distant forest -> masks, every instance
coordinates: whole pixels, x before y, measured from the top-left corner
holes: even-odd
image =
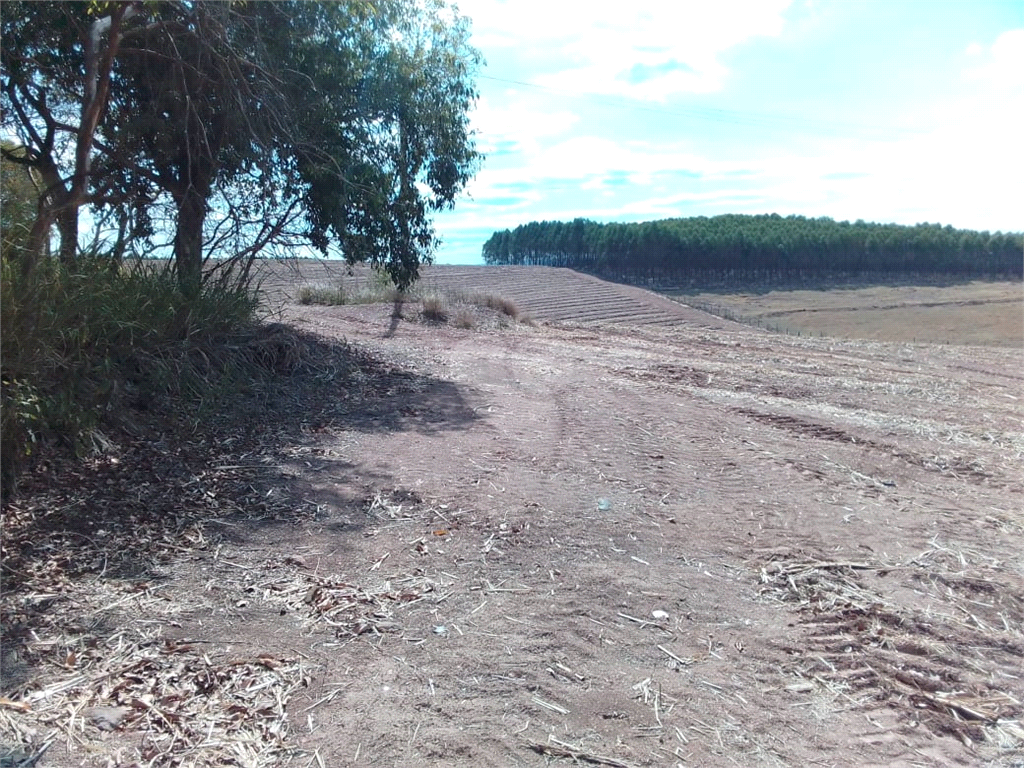
[[[969,277],[1024,277],[1024,234],[979,232],[926,223],[913,226],[843,221],[798,216],[734,215],[682,218],[639,223],[599,223],[580,218],[570,222],[533,222],[494,233],[482,248],[486,264],[515,264],[566,267],[620,281],[678,284],[688,281],[792,281],[841,277],[932,276]]]

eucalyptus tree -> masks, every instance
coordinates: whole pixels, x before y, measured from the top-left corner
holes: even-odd
[[[451,205],[476,168],[477,158],[467,119],[476,95],[473,77],[479,57],[468,44],[468,23],[442,3],[381,0],[373,4],[353,0],[329,3],[283,2],[253,3],[163,3],[155,10],[162,22],[119,57],[121,88],[113,99],[103,138],[121,187],[145,190],[145,203],[169,195],[174,213],[173,252],[182,288],[191,294],[200,288],[205,258],[216,254],[215,246],[233,243],[232,255],[252,257],[272,242],[305,243],[322,252],[337,251],[351,261],[369,261],[384,268],[402,288],[416,278],[420,262],[429,259],[435,243],[429,212]]]
[[[714,217],[697,217],[635,223],[598,223],[579,218],[572,222],[532,222],[494,234],[483,246],[484,260],[490,264],[540,264],[566,266],[613,277],[677,279],[687,277],[746,280],[860,274],[1022,275],[1024,240],[1020,233],[971,232],[932,224],[909,226],[863,222],[837,222],[827,218],[810,219],[798,216],[728,214]]]
[[[36,259],[48,250],[50,231],[56,223],[60,237],[59,255],[66,261],[75,257],[78,240],[78,212],[85,205],[101,202],[92,192],[97,179],[93,166],[95,136],[105,117],[118,50],[126,35],[131,35],[145,16],[142,4],[127,2],[60,3],[7,1],[0,12],[4,54],[0,58],[0,107],[3,127],[18,137],[17,147],[5,146],[2,151],[4,160],[32,168],[41,181],[35,220],[28,236],[24,269],[29,271]]]
[[[468,21],[440,0],[343,0],[321,3],[282,1],[253,3],[172,0],[167,2],[3,3],[3,124],[17,134],[26,152],[5,158],[36,167],[44,185],[32,234],[35,254],[41,254],[55,221],[61,234],[61,255],[72,258],[78,241],[78,209],[85,204],[115,215],[137,238],[151,243],[167,231],[181,288],[189,296],[200,290],[208,257],[250,260],[270,245],[305,246],[383,267],[402,288],[412,282],[437,245],[430,214],[452,205],[479,165],[468,114],[477,96],[474,79],[480,56],[469,44]]]

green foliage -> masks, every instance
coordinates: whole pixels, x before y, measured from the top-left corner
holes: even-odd
[[[384,0],[370,7],[360,3],[302,3],[287,6],[291,24],[288,34],[274,40],[276,55],[286,62],[291,92],[298,95],[296,137],[287,150],[298,172],[311,243],[326,253],[332,241],[349,261],[368,261],[383,270],[398,287],[405,290],[417,277],[419,265],[429,259],[436,244],[429,213],[451,207],[479,163],[469,125],[469,111],[477,97],[473,80],[480,56],[469,45],[469,22],[441,3],[410,3]]]
[[[122,50],[103,137],[117,163],[110,184],[118,190],[137,190],[139,200],[171,197],[176,219],[175,255],[185,285],[197,285],[204,235],[216,230],[218,244],[245,242],[240,251],[256,252],[276,242],[294,243],[300,237],[319,250],[379,267],[397,287],[406,288],[417,278],[419,265],[429,260],[436,242],[429,214],[452,205],[476,168],[477,157],[467,115],[477,95],[472,80],[479,57],[468,44],[468,22],[443,3],[394,0],[313,3],[280,1],[263,3],[175,2],[154,5],[151,25]],[[210,223],[204,219],[212,200],[227,216]]]
[[[84,446],[90,432],[115,411],[128,405],[144,409],[156,398],[169,393],[195,398],[207,395],[225,366],[222,358],[226,343],[254,323],[258,303],[252,291],[211,282],[195,300],[187,300],[180,292],[171,269],[148,263],[124,268],[105,258],[93,258],[68,265],[48,258],[27,275],[4,258],[0,296],[2,404],[2,477],[5,494],[21,466],[45,443],[56,440],[75,446]]]
[[[435,248],[431,213],[451,206],[477,168],[478,159],[469,122],[479,56],[469,44],[469,22],[443,0],[216,2],[9,2],[0,18],[5,53],[0,63],[0,126],[25,146],[4,145],[2,172],[3,259],[2,340],[4,478],[9,480],[26,450],[57,437],[73,443],[99,423],[113,403],[163,392],[203,393],[217,369],[216,344],[252,320],[256,304],[247,279],[253,260],[264,248],[307,245],[378,267],[382,284],[374,289],[399,305],[405,296],[382,283],[407,289]],[[117,224],[117,244],[110,259],[79,251],[78,211],[86,206],[95,220]],[[122,268],[121,255],[171,245],[173,265]],[[52,228],[60,234],[60,265],[47,257]],[[340,290],[335,296],[309,294],[309,300],[358,301]],[[36,176],[18,175],[20,159],[27,159]],[[25,184],[26,179],[49,191],[43,200]]]
[[[21,262],[25,257],[24,249],[33,224],[39,195],[29,168],[3,156],[0,156],[0,237],[3,241],[0,245],[0,255],[4,260]],[[3,151],[16,156],[24,156],[25,149],[5,140],[2,145]]]
[[[912,227],[890,224],[837,222],[827,218],[784,217],[773,215],[733,215],[676,219],[638,223],[598,223],[582,219],[571,222],[534,222],[493,234],[483,247],[484,260],[490,264],[531,264],[573,268],[615,278],[683,279],[697,275],[735,273],[754,280],[774,276],[846,274],[931,274],[977,276],[1024,274],[1024,238],[1020,234],[976,232],[923,223]]]
[[[468,20],[441,0],[377,0],[238,2],[10,2],[1,18],[4,43],[0,113],[4,128],[25,143],[51,194],[40,212],[29,250],[42,256],[46,231],[56,223],[65,261],[76,257],[79,207],[92,206],[95,221],[108,216],[119,228],[119,247],[127,239],[140,252],[169,232],[181,288],[188,296],[198,293],[209,256],[248,260],[265,249],[307,243],[319,250],[377,266],[401,289],[410,286],[436,246],[431,213],[451,206],[477,168],[478,160],[468,114],[477,96],[473,80],[480,58],[470,45]]]

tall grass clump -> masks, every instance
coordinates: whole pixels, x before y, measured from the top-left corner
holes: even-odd
[[[405,302],[411,295],[393,286],[382,286],[376,281],[350,290],[340,284],[336,287],[314,286],[304,286],[298,291],[297,298],[300,304],[307,305],[320,305],[331,306]]]
[[[332,306],[343,305],[350,302],[350,298],[346,293],[342,285],[335,287],[309,286],[303,286],[300,290],[298,296],[299,303],[303,305],[321,305]]]
[[[437,297],[427,297],[422,300],[421,307],[421,313],[424,318],[432,322],[442,323],[447,322],[449,316],[448,311],[443,300]]]
[[[514,301],[497,295],[475,291],[467,292],[455,290],[448,292],[448,298],[454,302],[470,304],[484,308],[491,309],[506,315],[513,319],[517,319],[521,313]]]
[[[518,308],[514,301],[499,296],[489,295],[484,295],[481,300],[482,304],[487,307],[503,313],[513,319],[518,318],[520,313]]]
[[[4,496],[8,495],[19,471],[47,444],[60,443],[79,449],[106,418],[129,406],[144,411],[160,395],[203,396],[230,366],[231,339],[255,325],[259,299],[248,284],[210,280],[195,298],[185,299],[172,268],[150,264],[124,265],[102,256],[90,256],[68,264],[46,257],[29,271],[15,258],[3,258],[0,291],[0,470]]]

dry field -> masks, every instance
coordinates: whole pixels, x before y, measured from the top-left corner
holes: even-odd
[[[5,512],[1,744],[40,766],[809,766],[1024,766],[1024,369],[1019,349],[788,337],[728,322],[667,299],[559,270],[434,269],[425,274],[431,291],[479,291],[513,298],[533,324],[494,321],[466,329],[424,321],[410,305],[397,318],[389,304],[305,308],[285,301],[303,282],[335,279],[322,273],[276,277],[281,321],[280,344],[340,349],[335,363],[295,371],[293,392],[178,446],[153,436],[130,446],[110,445],[70,476],[45,476]]]
[[[744,322],[775,328],[794,334],[883,341],[984,345],[1024,348],[1024,285],[1020,282],[978,282],[960,285],[846,288],[826,291],[797,290],[750,294],[697,293],[676,296],[680,302],[744,318]]]

